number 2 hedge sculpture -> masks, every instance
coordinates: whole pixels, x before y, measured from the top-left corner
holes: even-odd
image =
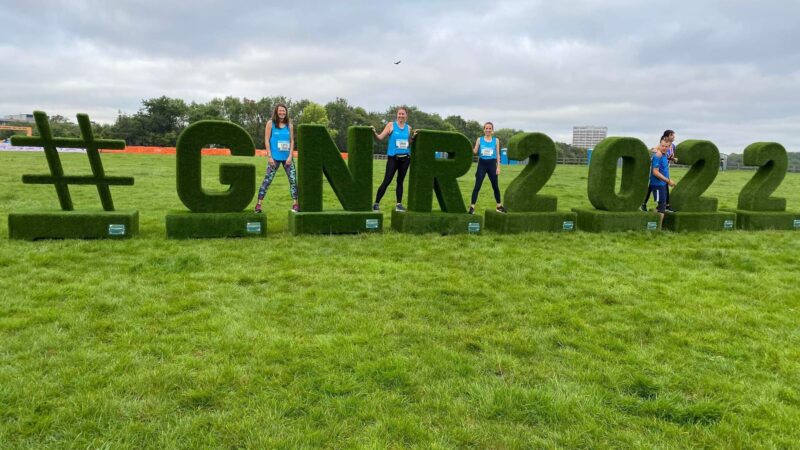
[[[689,170],[671,192],[671,207],[675,212],[666,214],[663,225],[667,229],[674,231],[701,231],[730,230],[734,229],[736,218],[734,213],[717,211],[718,202],[716,198],[702,196],[715,179],[719,171],[720,159],[719,149],[711,142],[703,140],[687,140],[678,145],[675,150],[675,155],[679,162],[690,166]]]
[[[772,193],[777,189],[784,179],[788,165],[788,158],[785,148],[778,143],[766,142],[760,142],[749,145],[744,151],[743,160],[745,165],[758,167],[756,173],[740,192],[737,211],[737,228],[747,230],[761,230],[768,229],[785,230],[800,229],[800,212],[786,212],[786,198],[771,197]]]
[[[485,212],[487,230],[508,233],[532,231],[575,231],[576,213],[557,210],[557,197],[538,194],[543,186],[548,182],[555,170],[557,161],[557,149],[555,144],[547,135],[540,133],[520,133],[510,138],[507,155],[509,159],[520,161],[528,159],[528,163],[517,177],[509,184],[504,196],[504,204],[508,212],[501,213],[489,208]]]

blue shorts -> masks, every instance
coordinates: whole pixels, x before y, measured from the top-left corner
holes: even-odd
[[[656,210],[661,213],[665,213],[666,209],[668,197],[667,185],[656,186],[658,185],[650,185],[650,189],[654,196],[654,200],[657,202],[657,206]]]

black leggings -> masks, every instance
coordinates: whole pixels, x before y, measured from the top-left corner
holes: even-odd
[[[472,193],[471,204],[475,204],[485,176],[488,175],[491,182],[496,203],[501,203],[501,197],[498,184],[497,169],[497,159],[479,159],[478,167],[476,173],[476,182]]]
[[[410,163],[410,156],[402,157],[388,156],[387,161],[385,175],[383,182],[378,188],[375,203],[379,203],[384,195],[389,185],[393,179],[396,172],[397,174],[396,197],[398,203],[402,203],[403,193],[403,185]]]

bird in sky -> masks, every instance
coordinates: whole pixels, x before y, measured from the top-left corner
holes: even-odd
[[[401,63],[402,61],[403,60],[399,60],[393,63],[396,65],[397,65]]]

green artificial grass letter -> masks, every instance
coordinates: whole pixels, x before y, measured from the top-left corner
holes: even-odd
[[[177,175],[176,173],[177,191],[180,199],[188,209],[194,212],[239,212],[247,207],[255,194],[255,166],[250,164],[220,164],[219,179],[221,183],[231,185],[225,192],[207,192],[202,187],[201,150],[205,145],[216,144],[228,147],[234,156],[255,156],[255,146],[251,137],[242,127],[231,122],[211,120],[203,120],[191,124],[182,132],[177,141],[176,159]]]
[[[781,212],[786,210],[786,198],[772,197],[770,196],[782,183],[786,174],[788,166],[788,157],[785,148],[780,144],[772,142],[760,142],[749,145],[744,151],[743,158],[744,164],[750,166],[759,166],[758,170],[741,191],[738,200],[738,209],[753,211],[768,211]]]
[[[681,143],[675,150],[675,156],[681,164],[691,165],[689,170],[671,192],[671,201],[672,209],[682,212],[716,212],[718,203],[716,198],[702,196],[715,179],[719,171],[720,154],[718,149],[712,142],[703,140],[689,140]]]
[[[508,144],[508,158],[512,160],[521,161],[529,158],[529,162],[524,168],[518,177],[511,182],[506,190],[504,197],[504,203],[510,212],[552,212],[557,210],[557,197],[537,194],[552,176],[557,165],[557,149],[555,143],[546,135],[542,133],[519,133],[511,138]]]
[[[346,164],[338,148],[332,139],[326,127],[321,125],[306,124],[298,126],[297,132],[298,164],[298,194],[300,209],[304,212],[319,212],[323,211],[322,185],[323,173],[345,211],[371,211],[373,163],[372,157],[373,135],[371,128],[364,126],[353,126],[348,129],[348,159]]]
[[[439,204],[443,212],[452,213],[466,213],[466,207],[456,179],[467,173],[472,163],[472,148],[468,139],[460,133],[425,130],[420,130],[412,145],[410,168],[409,197],[409,210],[416,212],[432,212],[432,193],[435,192]],[[446,152],[451,156],[447,159],[436,159],[435,152]]]
[[[597,146],[592,154],[588,177],[588,197],[593,206],[599,210],[614,212],[636,211],[641,204],[646,194],[649,181],[650,156],[646,145],[638,139],[625,137],[611,137],[604,140]],[[621,185],[619,193],[615,192],[617,171],[617,163],[621,157],[622,161]]]

